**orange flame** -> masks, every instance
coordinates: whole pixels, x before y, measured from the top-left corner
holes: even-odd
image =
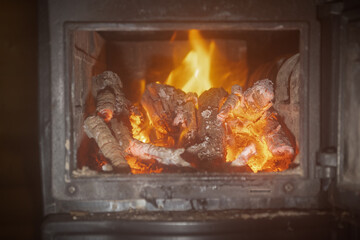
[[[198,30],[189,30],[189,39],[192,49],[186,56],[180,66],[173,70],[169,75],[165,83],[166,84],[182,89],[185,92],[195,92],[199,95],[203,92],[213,87],[210,80],[210,72],[211,58],[213,54],[215,47],[215,43],[212,41],[209,46],[203,39],[200,34]]]
[[[132,129],[132,134],[133,138],[145,143],[149,143],[150,142],[149,133],[151,129],[150,128],[149,123],[145,122],[143,114],[140,111],[136,113],[133,111],[132,110],[129,118]]]
[[[102,117],[103,119],[104,117],[104,121],[108,123],[112,118],[113,116],[113,111],[109,109],[105,109],[100,113],[97,114]]]
[[[157,166],[156,161],[157,160],[148,160],[145,162],[140,161],[140,160],[135,157],[129,156],[126,157],[127,162],[129,165],[133,174],[140,174],[157,173],[161,173],[163,170],[163,168],[159,166]]]
[[[267,117],[261,117],[256,120],[256,114],[250,111],[245,113],[241,108],[237,108],[232,111],[227,120],[227,126],[229,127],[234,139],[232,143],[228,144],[226,148],[227,151],[226,162],[232,162],[242,153],[245,148],[251,144],[255,144],[256,154],[252,155],[247,161],[247,164],[251,169],[255,173],[259,171],[281,171],[288,168],[292,157],[287,156],[279,157],[272,154],[266,141],[266,134],[264,130],[270,117],[276,117],[272,114]],[[245,126],[240,127],[236,123],[238,119],[242,119],[242,121],[246,122]],[[247,122],[243,120],[247,118]]]

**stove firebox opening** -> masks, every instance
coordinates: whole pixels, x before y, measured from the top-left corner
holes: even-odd
[[[301,94],[299,40],[299,30],[250,30],[222,31],[190,29],[186,31],[96,31],[74,30],[71,34],[71,67],[73,80],[72,89],[72,104],[74,132],[73,140],[76,151],[73,175],[108,173],[123,173],[144,174],[149,173],[238,172],[277,172],[299,167],[300,163],[299,141],[300,135],[300,104]]]

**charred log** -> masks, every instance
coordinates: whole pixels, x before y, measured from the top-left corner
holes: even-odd
[[[102,153],[106,158],[110,160],[113,165],[117,167],[128,167],[127,163],[124,157],[124,154],[119,144],[102,118],[98,116],[89,116],[84,122],[84,130],[86,134],[87,134],[89,138],[94,138]]]
[[[196,115],[197,95],[193,93],[186,94],[182,91],[171,86],[160,84],[152,83],[147,85],[146,89],[141,100],[142,105],[146,111],[151,123],[153,126],[157,136],[151,141],[157,145],[161,145],[171,147],[176,145],[179,146],[186,146],[193,144],[196,136],[197,124]]]
[[[115,73],[111,71],[104,71],[104,72],[94,77],[93,82],[93,90],[95,90],[95,94],[98,90],[104,89],[106,87],[110,87],[112,88],[117,87],[121,89],[123,86],[121,81],[118,75]]]
[[[97,105],[96,110],[99,114],[105,121],[105,122],[109,122],[112,119],[115,107],[115,97],[114,93],[110,90],[109,89],[105,89],[98,92],[96,100],[97,100],[96,107]]]
[[[124,122],[119,121],[115,118],[110,121],[111,127],[116,139],[118,140],[119,146],[123,153],[121,153],[125,156],[126,155],[125,151],[127,150],[132,139],[129,129],[122,123]]]
[[[267,124],[264,130],[265,140],[267,143],[270,152],[275,156],[279,156],[286,157],[291,159],[294,155],[295,154],[294,149],[291,143],[286,135],[286,133],[281,125],[277,120],[274,112],[267,120]]]
[[[248,108],[250,108],[254,111],[256,112],[260,111],[264,112],[269,109],[272,105],[272,101],[274,97],[273,85],[271,81],[267,79],[265,79],[257,82],[250,88],[245,91],[244,95]]]
[[[238,85],[234,85],[231,89],[231,93],[227,98],[223,105],[222,106],[220,111],[217,117],[220,121],[224,122],[230,113],[230,112],[234,110],[238,104],[242,105],[243,108],[244,102],[244,96],[242,88]]]
[[[217,118],[223,122],[226,121],[226,125],[235,130],[240,129],[245,127],[249,124],[252,124],[265,116],[267,111],[271,108],[274,95],[273,91],[272,82],[268,80],[262,80],[256,83],[255,83],[253,87],[248,89],[242,94],[240,86],[233,88],[232,92],[222,106],[218,115]],[[231,112],[231,118],[228,117]]]
[[[185,150],[184,148],[174,149],[165,147],[161,147],[150,144],[144,143],[134,139],[130,142],[130,145],[127,151],[129,153],[132,155],[141,159],[154,159],[161,163],[165,165],[173,165],[185,167],[190,167],[191,165],[187,162],[180,156]]]
[[[175,116],[175,110],[177,106],[185,102],[185,93],[180,90],[168,85],[159,84],[155,83],[148,84],[144,93],[141,100],[141,103],[145,110],[146,110],[151,121],[156,130],[163,134],[173,134],[178,131],[173,124]]]
[[[206,91],[199,97],[198,122],[198,134],[200,141],[200,143],[187,148],[187,152],[196,156],[200,160],[200,164],[202,168],[209,168],[210,166],[214,167],[225,160],[225,136],[225,130],[222,122],[217,119],[217,116],[219,112],[219,106],[223,101],[227,94],[225,90],[221,88],[213,88]]]
[[[128,107],[131,103],[126,99],[124,94],[122,90],[122,83],[120,79],[116,73],[110,71],[106,71],[101,74],[98,75],[93,78],[93,96],[97,96],[100,90],[107,88],[111,89],[115,97],[114,107],[115,113],[128,113]]]
[[[179,138],[179,141],[178,145],[186,147],[194,143],[196,136],[197,132],[197,128],[196,109],[195,104],[192,102],[188,102],[183,105],[178,106],[175,111],[176,115],[174,121],[173,120],[173,125],[178,126],[181,128],[181,134]]]
[[[225,122],[228,147],[229,145],[230,156],[234,158],[231,164],[233,166],[242,166],[247,163],[254,172],[270,167],[275,170],[279,168],[273,168],[277,161],[281,160],[280,165],[285,165],[289,163],[294,155],[294,149],[281,125],[276,117],[276,111],[270,110],[274,96],[272,82],[268,80],[262,80],[255,83],[253,87],[247,89],[243,95],[239,87],[233,88],[232,92],[222,106],[217,117],[219,120]],[[266,153],[267,150],[271,153]]]
[[[119,143],[120,147],[124,154],[129,154],[144,160],[149,160],[153,159],[164,165],[174,165],[187,167],[191,165],[183,159],[180,155],[185,151],[183,148],[177,149],[173,149],[165,147],[161,147],[150,144],[144,143],[135,139],[131,137],[129,129],[121,122],[115,119],[111,119],[111,127]]]

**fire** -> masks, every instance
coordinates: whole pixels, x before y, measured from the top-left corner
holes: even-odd
[[[139,109],[139,105],[135,105],[135,107],[131,109],[130,114],[129,120],[132,127],[132,134],[133,138],[138,140],[144,143],[149,143],[150,141],[149,134],[150,128],[149,123],[145,121],[145,118],[143,114]]]
[[[137,157],[127,156],[126,158],[127,162],[129,165],[133,174],[140,174],[157,173],[161,173],[163,170],[163,168],[158,166],[157,165],[155,160],[151,160],[146,162],[143,162],[136,158]]]
[[[100,168],[105,165],[108,164],[108,163],[103,156],[97,156],[99,157],[95,157],[97,158],[95,159],[99,168]]]
[[[113,111],[112,111],[108,109],[105,109],[101,112],[103,113],[98,113],[99,116],[103,117],[105,122],[108,122],[112,119],[113,115]]]
[[[250,111],[243,111],[243,108],[235,108],[229,116],[229,117],[226,121],[226,125],[231,133],[233,140],[227,146],[227,151],[226,162],[232,162],[240,156],[244,152],[249,151],[248,149],[252,144],[254,149],[254,154],[249,154],[249,158],[247,159],[246,163],[251,169],[255,173],[259,171],[281,171],[288,168],[292,157],[292,155],[274,156],[270,150],[266,138],[268,133],[264,130],[268,127],[270,121],[277,118],[273,113],[264,112],[260,115]],[[241,122],[246,124],[240,127],[239,127],[239,118]]]
[[[269,115],[267,111],[271,106],[271,102],[264,106],[254,105],[239,101],[236,107],[232,110],[224,123],[231,137],[226,147],[226,162],[240,161],[242,158],[246,159],[244,163],[254,172],[264,171],[268,170],[273,171],[278,171],[288,168],[289,158],[282,167],[277,165],[275,161],[279,158],[274,156],[270,150],[267,142],[265,129],[267,128],[269,119],[276,116]],[[189,41],[192,49],[187,54],[179,66],[172,71],[165,82],[166,85],[170,85],[187,93],[194,92],[199,96],[205,91],[214,87],[219,87],[219,82],[213,85],[210,78],[211,62],[214,54],[215,46],[214,40],[209,43],[203,39],[198,30],[189,30]],[[157,146],[174,147],[174,138],[168,135],[166,128],[158,123],[154,125],[151,121],[150,112],[145,111],[145,113],[131,112],[130,120],[132,127],[132,133],[134,138],[145,143],[150,143]],[[129,163],[135,172],[156,172],[161,170],[156,170],[146,169],[144,163],[139,162],[134,158],[129,158]],[[220,78],[222,85],[227,88],[224,79],[231,74],[228,72]],[[186,132],[185,130],[179,134],[179,143],[181,143]],[[239,78],[237,83],[244,85],[245,76]],[[246,65],[242,65],[245,69],[240,71],[247,74],[247,69]],[[176,33],[171,37],[171,43],[176,39]],[[255,95],[248,98],[252,101],[254,96],[259,93],[254,93]],[[149,166],[157,165],[153,161]],[[149,121],[147,123],[143,122],[145,118]],[[141,91],[144,92],[145,85]],[[153,133],[151,138],[150,133]]]
[[[210,73],[211,59],[214,52],[215,47],[215,43],[212,41],[209,46],[206,42],[201,36],[198,30],[189,30],[189,39],[192,49],[186,56],[180,66],[173,70],[169,75],[165,83],[166,84],[170,85],[183,90],[185,92],[196,92],[200,96],[201,93],[213,87],[210,78]]]
[[[271,88],[260,88],[254,83],[254,87],[243,92],[241,86],[245,85],[247,73],[246,63],[234,64],[235,68],[227,65],[226,58],[220,58],[223,69],[218,67],[214,61],[214,54],[216,54],[215,60],[219,60],[214,41],[206,42],[198,30],[189,30],[189,36],[190,50],[180,64],[168,76],[163,85],[158,81],[146,85],[146,79],[140,81],[140,93],[141,99],[130,108],[129,121],[131,125],[131,133],[133,138],[147,144],[146,146],[164,147],[168,149],[180,148],[184,150],[198,143],[199,119],[198,97],[204,92],[212,88],[223,87],[228,90],[232,85],[240,87],[238,92],[225,93],[216,105],[219,112],[225,104],[231,105],[231,110],[217,114],[214,121],[219,120],[219,127],[224,127],[226,133],[222,137],[226,138],[226,158],[221,160],[233,166],[247,166],[255,173],[262,171],[280,171],[288,168],[294,154],[286,148],[284,154],[279,154],[275,151],[271,141],[276,138],[277,130],[281,127],[273,113],[269,109],[272,105],[272,101],[274,96],[272,84],[269,80],[265,80],[266,84],[271,84]],[[171,158],[172,154],[167,154],[165,150],[160,151],[156,148],[161,154],[155,155],[148,154],[148,158],[135,154],[142,151],[132,148],[129,154],[125,157],[133,174],[166,172],[167,165],[163,163],[159,164],[157,157]],[[101,115],[107,123],[112,117],[112,112],[106,111]],[[215,65],[218,76],[210,75]],[[100,167],[106,163],[96,159],[97,163]],[[174,42],[176,37],[176,32],[169,41]],[[281,138],[278,142],[283,143]],[[232,101],[228,101],[233,96]],[[178,104],[170,104],[174,102]],[[275,136],[272,140],[271,136]]]
[[[232,129],[232,134],[235,135],[235,140],[236,144],[231,145],[227,145],[227,151],[226,162],[231,162],[238,158],[238,157],[249,145],[253,144],[255,149],[255,153],[247,160],[247,164],[251,169],[255,173],[259,171],[264,170],[264,166],[269,160],[273,158],[273,154],[270,152],[264,136],[262,130],[266,124],[266,120],[260,120],[252,123],[247,126],[242,128],[236,127],[236,129]]]

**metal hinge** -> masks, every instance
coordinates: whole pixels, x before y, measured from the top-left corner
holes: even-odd
[[[330,149],[327,150],[319,153],[318,156],[316,170],[316,177],[322,179],[322,188],[325,192],[329,187],[332,181],[332,180],[336,178],[337,158],[337,154],[336,150]]]

